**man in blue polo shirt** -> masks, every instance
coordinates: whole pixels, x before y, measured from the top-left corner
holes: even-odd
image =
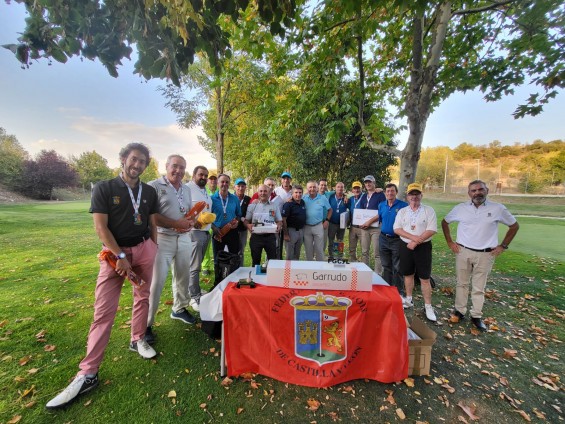
[[[360,225],[362,232],[361,236],[362,260],[367,266],[370,266],[370,252],[371,246],[373,247],[374,261],[374,270],[378,275],[382,274],[382,268],[379,250],[379,245],[380,231],[378,219],[378,215],[375,214],[374,218],[369,219],[364,223]],[[368,175],[363,179],[366,191],[363,195],[356,209],[362,209],[377,210],[379,203],[386,200],[384,193],[376,191],[376,181],[373,175]]]
[[[381,202],[378,207],[379,220],[381,224],[381,231],[379,241],[379,247],[381,263],[383,268],[383,278],[389,285],[397,287],[400,294],[404,297],[404,285],[403,276],[401,276],[399,271],[400,263],[399,248],[400,250],[400,239],[398,235],[394,233],[393,227],[397,213],[401,209],[409,205],[405,202],[397,199],[398,187],[394,184],[390,183],[385,186],[385,193],[386,201]]]
[[[215,268],[217,268],[217,260],[218,252],[222,251],[227,246],[230,253],[238,254],[239,250],[239,233],[237,229],[242,217],[239,198],[229,192],[231,178],[225,174],[219,174],[218,179],[219,191],[211,196],[212,202],[212,212],[216,215],[216,219],[212,224],[213,235],[214,237],[212,241],[214,262]],[[220,230],[227,225],[231,227],[230,231],[223,235],[219,242]]]
[[[311,261],[316,257],[316,261],[324,261],[324,230],[328,228],[328,222],[332,214],[332,210],[326,196],[318,193],[317,181],[310,180],[307,184],[308,195],[303,199],[306,207],[306,224],[304,230],[304,243],[306,256],[306,260]]]

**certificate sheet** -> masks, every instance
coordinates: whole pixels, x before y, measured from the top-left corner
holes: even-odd
[[[378,216],[378,210],[366,209],[353,209],[353,216],[352,225],[364,225],[366,221],[375,217]],[[370,227],[379,227],[379,223],[377,219]]]

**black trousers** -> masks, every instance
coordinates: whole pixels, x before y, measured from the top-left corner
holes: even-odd
[[[239,233],[237,228],[230,231],[223,237],[221,242],[218,242],[216,239],[212,238],[213,256],[214,260],[214,264],[217,264],[217,260],[218,252],[223,251],[226,245],[228,248],[228,252],[237,254],[239,251],[240,242],[239,239]]]
[[[277,234],[252,234],[250,238],[249,244],[251,253],[252,261],[252,267],[261,263],[262,250],[265,250],[268,259],[276,259],[276,241]]]

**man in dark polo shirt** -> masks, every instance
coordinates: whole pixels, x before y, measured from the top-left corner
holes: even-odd
[[[96,232],[104,247],[114,255],[116,260],[116,268],[112,267],[107,261],[101,261],[95,290],[94,319],[89,331],[86,356],[79,365],[80,371],[66,389],[46,404],[46,408],[53,409],[63,407],[71,402],[78,396],[95,388],[98,384],[98,373],[110,335],[118,307],[122,287],[129,270],[134,272],[146,282],[138,288],[133,289],[133,299],[130,345],[129,349],[138,353],[142,357],[147,359],[155,357],[156,353],[144,339],[147,324],[150,290],[154,261],[157,250],[157,227],[155,223],[155,215],[158,211],[157,195],[153,187],[141,182],[139,178],[151,160],[148,148],[140,143],[130,143],[120,151],[122,171],[115,179],[98,183],[93,190],[90,212],[92,213]]]
[[[240,205],[242,215],[238,224],[239,242],[240,267],[244,267],[244,253],[247,243],[248,233],[248,229],[245,223],[245,218],[247,211],[251,198],[247,195],[245,193],[247,187],[244,178],[238,178],[235,182],[234,189],[235,193],[238,198]]]
[[[293,185],[292,190],[292,197],[290,201],[283,204],[282,210],[283,230],[286,252],[286,260],[299,260],[301,248],[303,243],[303,230],[306,220],[306,210],[304,200],[302,200],[303,190],[302,185]]]

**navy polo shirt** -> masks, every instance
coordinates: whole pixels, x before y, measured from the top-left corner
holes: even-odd
[[[300,199],[300,204],[293,200],[290,201],[283,204],[282,210],[281,214],[283,218],[286,218],[287,228],[293,228],[299,230],[303,228],[306,222],[306,209],[304,200]]]

